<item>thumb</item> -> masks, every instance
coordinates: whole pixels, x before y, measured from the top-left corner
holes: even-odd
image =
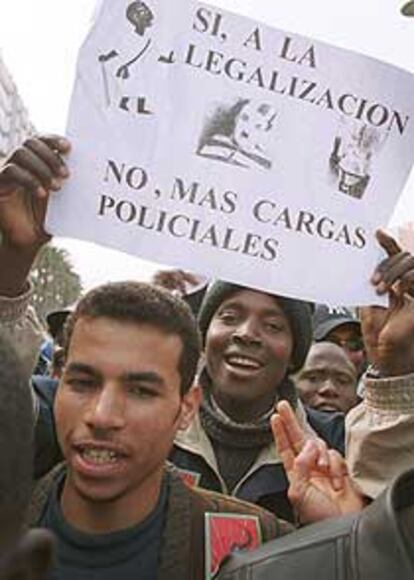
[[[383,230],[380,229],[376,231],[376,238],[379,243],[383,249],[387,252],[388,256],[392,256],[398,254],[401,250],[399,245],[394,238],[389,235]]]

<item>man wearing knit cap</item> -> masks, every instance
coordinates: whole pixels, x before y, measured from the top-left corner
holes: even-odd
[[[199,326],[203,337],[205,358],[200,377],[204,398],[199,415],[190,427],[176,438],[172,461],[201,486],[222,491],[259,504],[288,519],[293,518],[286,494],[287,480],[273,441],[269,420],[276,401],[287,399],[304,422],[304,412],[298,400],[295,388],[289,377],[302,366],[311,342],[311,310],[309,305],[302,301],[273,295],[218,280],[211,286],[204,299],[199,314]]]

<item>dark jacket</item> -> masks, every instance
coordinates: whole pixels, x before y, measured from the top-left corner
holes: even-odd
[[[161,553],[158,576],[158,580],[204,580],[205,564],[205,513],[218,513],[250,515],[257,516],[259,521],[261,536],[263,541],[268,541],[291,531],[291,526],[285,522],[278,520],[271,514],[253,505],[223,495],[202,490],[191,489],[182,482],[181,478],[173,467],[168,466],[165,475],[168,479],[168,504],[163,536],[161,546]],[[36,526],[41,519],[53,486],[56,480],[65,468],[65,464],[60,464],[37,483],[32,498],[27,519],[27,526],[32,527]]]
[[[307,580],[314,578],[321,580],[391,580],[396,577],[400,580],[412,580],[414,576],[414,510],[414,469],[399,477],[391,486],[368,507],[358,514],[331,520],[310,526],[259,548],[250,554],[245,553],[232,556],[219,575],[220,580]],[[409,531],[400,514],[411,507]]]
[[[264,447],[248,471],[232,491],[232,496],[257,504],[271,511],[287,521],[293,521],[293,513],[287,495],[288,482],[280,459],[277,453],[275,445],[272,443]],[[178,432],[176,440],[169,460],[183,472],[189,472],[196,478],[195,483],[200,487],[222,493],[228,494],[227,487],[220,474],[212,444],[201,425],[200,417],[196,416],[189,428],[184,432]]]

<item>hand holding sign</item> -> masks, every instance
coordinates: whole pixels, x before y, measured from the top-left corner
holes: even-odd
[[[50,191],[58,190],[69,173],[61,155],[68,153],[70,146],[68,140],[55,136],[41,136],[27,139],[22,146],[13,151],[5,161],[0,170],[0,230],[2,237],[0,248],[0,272],[8,274],[0,276],[0,295],[17,296],[22,290],[38,249],[51,238],[44,229],[44,222]]]
[[[16,246],[23,249],[32,246],[41,246],[49,237],[44,230],[44,221],[49,193],[60,189],[63,181],[70,174],[61,156],[68,153],[70,146],[67,140],[56,136],[40,136],[27,139],[22,146],[13,151],[6,160],[0,171],[0,228],[3,235],[3,241],[12,246]]]
[[[376,288],[378,293],[389,293],[389,308],[369,307],[361,309],[361,317],[363,336],[369,360],[382,376],[399,376],[414,372],[414,300],[412,296],[414,292],[414,258],[410,253],[402,251],[394,239],[389,236],[384,232],[380,231],[376,233],[378,240],[389,256],[379,264],[372,278],[372,282]]]

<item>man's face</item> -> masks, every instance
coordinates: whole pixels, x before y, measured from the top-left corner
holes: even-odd
[[[266,105],[261,105],[257,107],[249,103],[244,106],[237,119],[234,134],[234,140],[239,147],[245,151],[255,154],[264,154],[266,147],[267,135],[273,127],[276,115],[275,111]]]
[[[356,404],[357,400],[356,392],[357,378],[355,367],[341,348],[335,344],[324,342],[313,344],[309,352],[304,366],[297,377],[296,382],[303,403],[312,408],[323,411],[338,411],[346,413]]]
[[[70,343],[64,373],[56,396],[55,413],[58,437],[69,468],[65,486],[70,486],[73,493],[90,502],[122,502],[123,506],[133,505],[144,489],[159,484],[165,460],[170,450],[177,428],[187,426],[186,397],[179,396],[181,379],[178,366],[183,345],[179,336],[167,334],[151,325],[121,322],[108,318],[84,318],[77,320]]]
[[[208,373],[212,381],[215,396],[221,401],[238,402],[254,405],[261,401],[271,402],[274,398],[277,387],[286,375],[293,350],[293,339],[289,321],[274,297],[259,291],[242,290],[234,294],[220,305],[212,319],[206,335],[206,362]]]
[[[366,355],[360,328],[359,324],[353,323],[345,323],[338,326],[329,333],[323,340],[339,345],[344,350],[354,365],[356,369],[358,377],[365,371],[366,365]]]

